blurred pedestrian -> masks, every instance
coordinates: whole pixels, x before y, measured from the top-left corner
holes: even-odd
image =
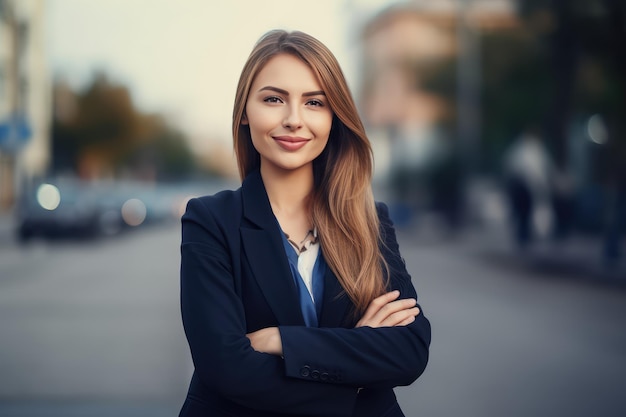
[[[536,237],[537,231],[546,234],[553,226],[554,217],[552,213],[552,188],[551,177],[554,172],[554,166],[540,135],[534,129],[529,129],[521,134],[510,146],[504,158],[504,172],[505,186],[510,207],[515,239],[520,248],[525,248]]]
[[[373,163],[370,145],[339,65],[329,49],[305,33],[277,31],[269,32],[257,42],[243,69],[236,93],[233,118],[234,145],[243,185],[239,189],[191,200],[182,221],[181,301],[183,321],[195,368],[181,416],[403,416],[392,387],[411,384],[426,368],[430,338],[430,325],[417,304],[417,296],[400,253],[386,205],[373,201],[370,183]]]

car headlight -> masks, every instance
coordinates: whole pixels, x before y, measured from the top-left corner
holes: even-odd
[[[59,205],[61,201],[61,197],[59,189],[55,186],[51,184],[45,183],[38,187],[36,196],[38,204],[43,208],[51,211],[56,209]]]

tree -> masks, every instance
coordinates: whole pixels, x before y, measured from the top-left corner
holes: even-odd
[[[58,82],[55,89],[55,117],[52,129],[54,171],[70,171],[83,178],[103,177],[114,177],[124,173],[145,178],[163,176],[170,179],[180,177],[190,173],[194,166],[193,159],[184,135],[173,127],[161,116],[145,114],[136,109],[129,90],[124,86],[111,81],[104,73],[98,73],[84,90],[75,92],[62,82]]]
[[[575,118],[599,113],[606,121],[609,140],[598,155],[602,162],[595,165],[597,178],[603,182],[626,183],[626,80],[624,76],[626,72],[626,4],[620,0],[529,0],[520,3],[522,15],[528,26],[539,20],[546,20],[550,23],[537,32],[537,41],[547,46],[548,56],[545,61],[551,78],[550,103],[544,122],[545,130],[550,138],[555,159],[560,167],[564,168],[566,162],[568,129]]]

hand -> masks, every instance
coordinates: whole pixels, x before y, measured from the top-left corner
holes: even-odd
[[[420,311],[416,304],[416,299],[405,299],[397,300],[400,294],[396,289],[372,300],[364,314],[355,327],[360,327],[367,326],[375,328],[382,327],[405,326],[413,322]]]
[[[280,333],[277,327],[267,327],[269,328],[264,328],[246,335],[249,339],[254,350],[259,352],[282,356],[282,342]]]

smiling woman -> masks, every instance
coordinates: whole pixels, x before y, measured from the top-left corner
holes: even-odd
[[[180,413],[181,417],[220,416],[326,416],[403,417],[392,388],[412,383],[424,370],[428,360],[431,327],[417,303],[417,295],[400,253],[386,205],[374,202],[370,183],[373,163],[371,147],[339,65],[330,51],[318,40],[301,32],[271,31],[256,44],[243,69],[237,89],[233,115],[233,137],[242,183],[239,189],[190,200],[182,220],[181,271],[181,300],[183,321],[195,368],[186,401]]]
[[[249,126],[253,146],[260,155],[262,172],[265,176],[272,175],[275,170],[311,170],[310,166],[315,158],[319,156],[327,144],[332,122],[332,112],[326,101],[325,95],[313,71],[301,60],[289,54],[280,54],[271,59],[259,73],[252,85],[242,123]]]

